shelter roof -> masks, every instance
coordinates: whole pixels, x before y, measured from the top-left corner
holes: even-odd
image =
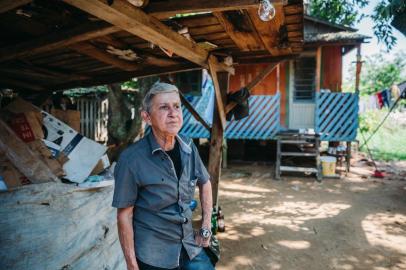
[[[276,17],[268,22],[261,21],[258,16],[258,0],[226,0],[222,1],[178,0],[152,0],[144,7],[136,7],[129,2],[149,2],[145,1],[109,0],[65,0],[61,1],[31,0],[14,0],[0,3],[0,61],[0,88],[10,88],[22,91],[52,91],[78,87],[85,87],[128,80],[132,78],[204,68],[208,66],[208,58],[215,56],[219,67],[228,69],[222,61],[226,56],[231,56],[236,64],[254,62],[258,60],[272,62],[300,53],[303,48],[303,0],[273,0],[276,11]]]
[[[314,33],[309,33],[305,34],[305,43],[335,43],[344,42],[346,43],[351,42],[356,43],[360,43],[364,42],[365,39],[369,39],[371,37],[357,33],[346,31],[339,31],[341,32],[324,33],[320,34]]]

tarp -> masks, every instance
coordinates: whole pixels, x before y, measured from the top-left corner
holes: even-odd
[[[29,269],[34,270],[39,269],[43,270],[68,269],[82,270],[94,269],[115,270],[126,269],[123,255],[121,250],[117,232],[116,217],[116,210],[111,205],[113,190],[113,186],[98,188],[80,188],[74,185],[59,183],[45,183],[23,186],[11,191],[0,193],[0,241],[1,245],[0,254],[0,269],[24,270]]]

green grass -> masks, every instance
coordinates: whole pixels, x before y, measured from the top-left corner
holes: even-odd
[[[406,160],[406,111],[401,116],[396,118],[388,117],[385,122],[368,143],[374,158],[374,159],[387,161],[392,160]],[[370,112],[363,115],[360,120],[360,127],[368,130],[368,132],[363,133],[367,139],[374,129],[379,125],[380,121],[384,118],[388,111],[386,110]],[[360,146],[363,144],[364,140],[361,135],[359,129],[357,138],[360,142]],[[365,146],[360,149],[363,152],[368,153]]]

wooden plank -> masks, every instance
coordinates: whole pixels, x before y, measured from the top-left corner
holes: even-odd
[[[58,181],[58,179],[48,166],[44,162],[40,155],[36,152],[35,152],[15,134],[13,130],[2,120],[0,118],[0,149],[20,172],[26,176],[31,182],[36,183],[40,183],[52,181]]]
[[[168,58],[159,57],[151,53],[137,49],[133,49],[130,45],[120,40],[115,39],[111,36],[104,36],[96,39],[95,41],[103,43],[103,44],[112,46],[115,48],[124,50],[130,48],[136,53],[138,57],[142,58],[142,63],[146,65],[167,66],[169,66],[179,64],[178,62],[172,59]]]
[[[98,60],[104,63],[114,66],[123,70],[130,71],[138,70],[138,69],[142,68],[142,65],[140,64],[135,63],[120,59],[114,55],[108,53],[104,51],[89,43],[80,43],[72,45],[69,47],[82,54],[86,55],[90,57]]]
[[[221,93],[220,87],[217,75],[218,70],[217,69],[218,64],[217,60],[215,56],[210,56],[208,60],[209,68],[211,76],[213,81],[215,92],[215,93],[217,108],[219,112],[219,116],[223,130],[225,130],[226,124],[225,108],[224,105],[223,100]]]
[[[197,36],[205,35],[215,33],[224,33],[224,29],[222,25],[218,24],[212,24],[214,25],[210,25],[201,27],[196,27],[190,28],[188,29],[189,33],[192,37]]]
[[[202,68],[193,64],[187,63],[185,64],[181,64],[168,67],[153,67],[130,72],[111,72],[105,75],[95,75],[92,79],[79,81],[66,82],[62,82],[56,85],[55,84],[51,84],[46,88],[56,90],[62,90],[71,88],[76,87],[88,87],[96,85],[106,84],[126,81],[132,78],[139,78],[151,76],[156,76],[165,74],[170,73],[182,72],[187,71],[198,70]],[[92,74],[88,74],[89,76]]]
[[[32,2],[32,0],[2,0],[0,3],[0,14],[12,10],[16,8],[27,4]]]
[[[254,28],[251,28],[251,32],[241,32],[237,30],[233,24],[229,21],[224,13],[218,12],[214,12],[213,14],[218,20],[224,28],[227,33],[237,46],[237,47],[243,51],[264,50],[264,45]],[[249,19],[248,15],[245,19]],[[251,20],[250,23],[251,25]]]
[[[283,9],[285,14],[286,15],[303,14],[303,5],[287,5],[286,7],[285,5]]]
[[[317,156],[317,153],[313,153],[299,152],[282,152],[281,155],[284,156],[288,156],[305,157],[313,157]]]
[[[359,92],[360,77],[362,65],[361,50],[361,44],[357,44],[356,67],[356,74],[355,89],[356,93],[360,93]]]
[[[211,14],[202,14],[193,16],[189,17],[185,17],[175,18],[171,19],[173,20],[184,26],[188,27],[189,29],[195,27],[201,27],[210,25],[219,24],[218,20]]]
[[[213,198],[213,202],[214,206],[218,206],[218,191],[221,172],[222,147],[223,143],[224,129],[221,121],[220,114],[221,110],[217,107],[218,103],[215,104],[213,119],[213,123],[210,141],[208,171],[210,175],[211,179],[212,190]],[[227,94],[229,82],[229,73],[225,72],[221,72],[215,75],[218,80],[218,84],[220,88],[220,98],[225,100]]]
[[[247,84],[246,88],[250,91],[259,83],[276,68],[279,63],[280,62],[275,62],[273,63],[272,63],[263,70],[261,72],[258,76],[249,83]],[[231,102],[227,104],[225,111],[227,113],[231,111],[237,104],[238,103],[232,102]]]
[[[194,117],[197,121],[199,121],[210,133],[211,128],[210,126],[200,115],[194,108],[192,104],[190,104],[188,100],[185,98],[183,94],[179,92],[181,101],[182,103],[189,111]]]
[[[316,57],[316,74],[315,78],[316,82],[315,88],[316,92],[320,92],[321,80],[320,82],[321,76],[321,56],[322,48],[320,45],[318,48],[317,46]]]
[[[278,55],[278,50],[279,30],[282,24],[284,24],[284,14],[282,5],[276,5],[275,7],[276,11],[276,15],[271,21],[267,22],[261,21],[258,15],[258,9],[248,9],[247,11],[266,49],[274,56]]]
[[[160,19],[167,18],[174,16],[177,14],[190,13],[211,12],[215,12],[231,10],[236,10],[250,8],[257,8],[260,2],[256,0],[203,0],[205,1],[197,0],[190,0],[186,1],[182,0],[170,0],[172,1],[150,2],[144,9],[145,12],[154,16],[155,17]]]
[[[318,174],[318,170],[315,168],[300,167],[288,166],[280,166],[280,170],[282,171],[289,172],[299,172],[314,173]]]
[[[114,25],[119,27],[156,45],[164,48],[192,62],[204,67],[208,67],[206,61],[208,57],[208,52],[201,48],[191,41],[171,29],[155,18],[148,15],[140,9],[135,7],[124,0],[116,0],[109,6],[105,1],[99,0],[63,0],[65,2]]]
[[[0,49],[0,62],[1,62],[18,58],[25,58],[37,54],[61,48],[80,42],[92,39],[101,36],[120,31],[120,28],[104,23],[97,22],[99,23],[89,23],[67,31],[50,34],[25,42],[11,46],[5,47]]]

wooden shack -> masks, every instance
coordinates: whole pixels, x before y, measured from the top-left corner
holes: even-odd
[[[125,81],[130,79],[205,68],[209,70],[214,83],[215,95],[215,109],[211,125],[206,124],[186,101],[185,105],[191,112],[210,132],[210,157],[208,169],[212,177],[213,195],[217,206],[217,193],[220,176],[221,148],[226,122],[225,115],[235,104],[227,103],[226,96],[229,89],[230,74],[234,74],[234,65],[260,59],[269,65],[249,86],[249,90],[277,66],[279,62],[298,55],[303,51],[303,2],[299,0],[271,0],[277,14],[272,20],[262,21],[258,16],[259,0],[200,1],[164,0],[137,1],[123,0],[69,0],[57,1],[35,0],[17,0],[0,2],[0,64],[0,89],[13,89],[20,96],[40,105],[54,92],[77,87],[85,87]],[[1,223],[2,231],[0,238],[8,243],[31,242],[41,239],[41,245],[24,245],[25,249],[10,253],[4,248],[0,255],[1,268],[24,269],[39,265],[44,269],[68,269],[73,265],[78,269],[98,269],[101,264],[104,269],[118,269],[124,266],[116,264],[121,256],[116,237],[109,237],[117,231],[114,224],[106,228],[96,225],[94,234],[79,234],[65,247],[78,252],[67,258],[60,254],[53,254],[60,248],[40,249],[56,243],[54,236],[59,230],[61,234],[72,231],[72,226],[80,230],[80,224],[93,217],[84,216],[86,204],[72,205],[69,224],[58,223],[60,227],[53,227],[55,233],[48,236],[45,229],[40,236],[33,237],[22,223],[16,224],[7,223],[12,218],[7,218]],[[47,207],[49,215],[56,214],[58,208],[52,208],[52,202],[30,204],[29,193],[35,193],[35,188],[25,186],[12,192],[24,195],[26,204],[16,203],[8,215],[23,217],[30,213],[31,208],[25,206]],[[103,250],[103,239],[109,239],[107,246],[114,249],[108,259],[91,245],[81,246],[77,240],[81,236]],[[97,257],[97,261],[82,260],[87,255]],[[109,200],[112,188],[105,191],[104,197]],[[16,196],[0,194],[5,201]],[[106,211],[110,221],[114,217],[112,211]],[[19,254],[24,257],[23,262],[12,255]],[[41,198],[36,197],[35,202],[41,202]],[[42,196],[49,198],[46,191]],[[48,256],[37,256],[44,253]]]

